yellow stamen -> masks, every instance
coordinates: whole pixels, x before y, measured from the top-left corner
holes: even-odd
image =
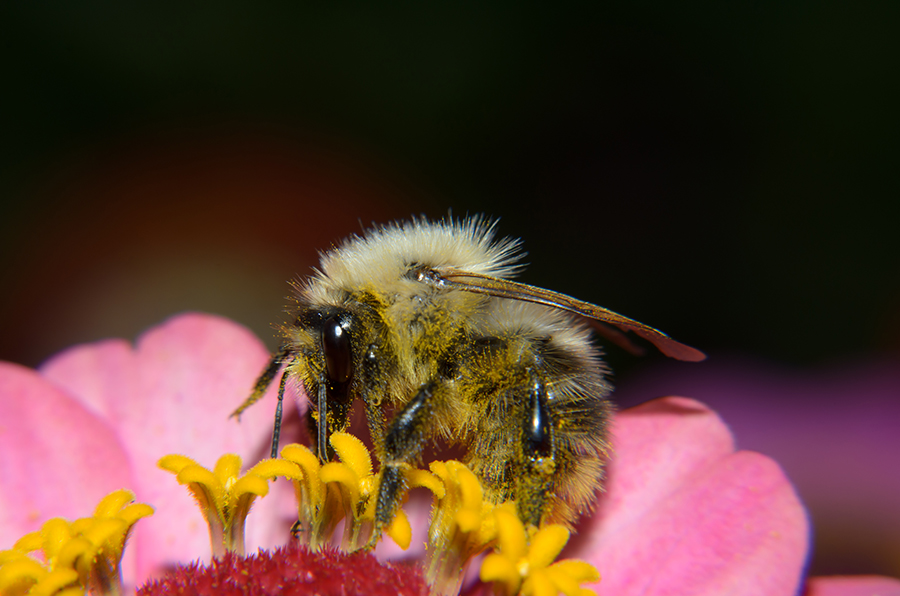
[[[3,556],[0,560],[0,594],[6,595],[26,594],[36,584],[47,577],[49,573],[46,567],[37,561],[20,553],[15,553],[11,551],[3,551]],[[78,574],[72,570],[76,579]]]
[[[297,444],[288,444],[281,451],[281,461],[287,467],[280,469],[260,469],[259,473],[265,477],[285,476],[292,481],[298,505],[298,531],[295,535],[298,540],[314,551],[320,550],[330,543],[331,533],[343,514],[342,509],[338,515],[330,513],[341,508],[332,503],[327,503],[325,488],[320,478],[321,466],[315,454],[307,447]]]
[[[457,594],[469,561],[488,546],[495,539],[496,527],[492,513],[496,505],[484,499],[484,493],[477,477],[461,462],[451,460],[446,462],[434,462],[429,466],[436,478],[440,480],[440,486],[431,481],[421,484],[433,490],[435,500],[426,551],[426,576],[436,592],[442,594]]]
[[[485,582],[493,582],[508,586],[513,586],[517,587],[520,580],[519,571],[510,559],[502,555],[495,553],[491,553],[485,557],[482,563],[480,571],[480,579]]]
[[[334,432],[329,440],[340,460],[321,465],[317,457],[305,446],[294,444],[285,446],[281,452],[282,461],[290,463],[289,471],[271,469],[258,472],[264,476],[286,476],[293,482],[298,503],[298,521],[295,537],[314,551],[330,545],[334,528],[344,519],[344,532],[340,547],[348,552],[367,546],[374,541],[371,535],[375,526],[375,510],[378,475],[374,473],[371,454],[362,442],[354,436],[343,432]],[[405,514],[401,509],[384,532],[405,550],[411,542],[411,527]],[[408,486],[427,486],[435,491],[444,491],[439,482],[430,472],[410,468],[406,472]]]
[[[495,593],[508,596],[519,594],[530,596],[557,596],[560,592],[570,596],[588,596],[595,593],[581,586],[585,583],[592,583],[599,580],[599,575],[594,567],[584,561],[572,560],[553,562],[562,550],[569,538],[569,531],[561,525],[549,524],[538,530],[533,528],[526,529],[515,513],[515,508],[505,505],[494,510],[497,527],[497,548],[483,560],[480,575],[482,581],[493,582]]]
[[[369,451],[362,442],[356,437],[350,434],[341,432],[331,434],[330,442],[335,451],[338,455],[342,463],[349,467],[360,478],[368,477],[373,475],[371,457]]]
[[[151,514],[153,510],[147,505],[133,502],[134,494],[125,489],[108,494],[98,505],[93,516],[69,522],[60,518],[53,518],[44,523],[40,531],[27,534],[17,541],[12,549],[0,552],[0,594],[7,595],[30,594],[51,596],[70,596],[88,591],[95,595],[114,596],[122,593],[120,570],[121,557],[128,537],[137,520]],[[30,553],[38,553],[37,558]]]
[[[569,539],[569,532],[565,527],[555,524],[551,524],[546,526],[535,534],[532,539],[527,558],[530,566],[537,568],[549,566],[557,557]]]
[[[400,508],[392,523],[386,532],[402,550],[407,550],[411,542],[412,534],[412,529],[408,518],[404,511]]]
[[[252,469],[240,477],[241,458],[234,454],[226,454],[220,457],[212,471],[181,455],[169,455],[159,459],[158,466],[175,474],[179,483],[187,486],[207,521],[209,528],[213,555],[221,557],[226,551],[244,555],[244,531],[246,518],[255,499],[266,495],[269,489],[267,478]]]
[[[73,569],[66,569],[62,568],[52,570],[42,579],[35,584],[28,593],[31,596],[49,596],[56,595],[63,590],[71,587],[79,581],[79,574]]]

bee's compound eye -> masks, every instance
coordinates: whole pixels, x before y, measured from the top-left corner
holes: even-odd
[[[350,379],[352,372],[352,358],[349,332],[342,325],[338,316],[332,316],[325,320],[322,329],[323,348],[328,379],[335,384],[341,384],[346,382]]]

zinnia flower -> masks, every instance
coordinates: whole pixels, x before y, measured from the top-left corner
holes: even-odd
[[[268,453],[274,398],[248,409],[240,424],[227,416],[244,398],[268,356],[259,341],[242,327],[212,315],[180,315],[145,333],[134,347],[119,339],[78,346],[51,359],[37,371],[0,362],[0,547],[5,549],[55,515],[73,519],[88,515],[106,495],[120,488],[132,489],[138,501],[154,506],[154,516],[137,521],[123,555],[123,583],[135,587],[175,566],[210,558],[208,529],[189,493],[156,464],[166,454],[180,453],[210,468],[223,454],[232,453],[251,464]],[[684,398],[664,398],[617,414],[612,430],[614,450],[604,493],[598,497],[596,510],[581,522],[560,556],[585,560],[598,569],[602,580],[592,588],[603,594],[794,594],[803,589],[809,530],[804,509],[788,480],[774,461],[759,454],[735,450],[732,436],[717,415],[700,403]],[[290,481],[271,484],[271,493],[255,505],[247,521],[247,553],[262,547],[268,553],[290,541],[290,528],[298,515]],[[812,579],[808,595],[900,594],[900,582],[886,578]],[[490,568],[502,575],[504,555],[518,570],[529,553],[507,539]],[[422,519],[412,511],[413,555],[421,552]],[[383,542],[375,552],[382,558],[396,555],[399,549]],[[538,540],[562,547],[561,536],[551,532]],[[535,555],[532,560],[548,567],[543,577],[553,577],[551,561]]]

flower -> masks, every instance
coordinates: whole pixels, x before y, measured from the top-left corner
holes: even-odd
[[[0,364],[0,547],[6,546],[50,516],[79,517],[112,489],[129,487],[157,513],[137,525],[123,561],[125,584],[137,585],[170,566],[209,556],[209,535],[188,493],[155,464],[166,453],[181,452],[208,466],[226,452],[254,462],[268,452],[274,398],[270,397],[246,412],[240,425],[227,416],[245,397],[267,357],[258,340],[234,323],[209,315],[190,314],[176,317],[142,335],[134,348],[118,340],[78,346],[52,359],[37,372],[12,364]],[[603,577],[598,591],[609,594],[795,594],[802,584],[809,532],[803,507],[781,469],[768,457],[735,449],[732,436],[717,415],[697,401],[667,397],[618,414],[612,426],[614,451],[605,490],[592,514],[583,520],[561,555],[593,564]],[[247,520],[248,543],[267,548],[283,544],[297,513],[292,483],[281,481],[255,506]],[[900,591],[900,581],[859,578],[850,580],[812,580],[810,595],[850,594],[868,582],[878,581],[882,589]],[[414,552],[418,520],[412,515]]]
[[[156,464],[167,453],[185,453],[209,467],[224,453],[236,453],[246,461],[257,461],[268,449],[275,399],[267,399],[243,416],[241,424],[227,416],[242,401],[269,357],[262,343],[244,328],[225,319],[209,315],[189,314],[175,317],[141,335],[134,346],[123,340],[109,340],[76,346],[53,357],[36,371],[9,362],[0,365],[0,549],[14,543],[21,535],[38,529],[43,520],[57,516],[74,519],[90,513],[103,496],[121,487],[133,490],[138,500],[155,506],[156,514],[137,525],[123,559],[123,582],[133,587],[177,564],[200,558],[208,560],[210,552],[208,532],[188,492]],[[248,550],[281,545],[294,517],[290,487],[284,482],[275,485],[271,494],[254,508],[247,533]]]

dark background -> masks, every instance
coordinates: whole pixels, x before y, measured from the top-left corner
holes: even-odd
[[[422,213],[431,216],[483,213],[500,218],[499,233],[523,237],[531,265],[521,279],[590,300],[646,322],[712,354],[742,354],[803,370],[900,350],[900,217],[898,176],[900,5],[888,3],[748,3],[509,6],[492,3],[319,7],[221,2],[201,8],[84,3],[64,5],[5,4],[0,10],[2,86],[0,113],[0,358],[32,365],[70,344],[113,336],[130,338],[175,312],[191,309],[220,313],[248,325],[269,342],[287,292],[284,280],[308,273],[319,251],[366,224]],[[647,364],[614,350],[609,356],[620,378]],[[891,571],[836,561],[812,569],[825,572]]]

